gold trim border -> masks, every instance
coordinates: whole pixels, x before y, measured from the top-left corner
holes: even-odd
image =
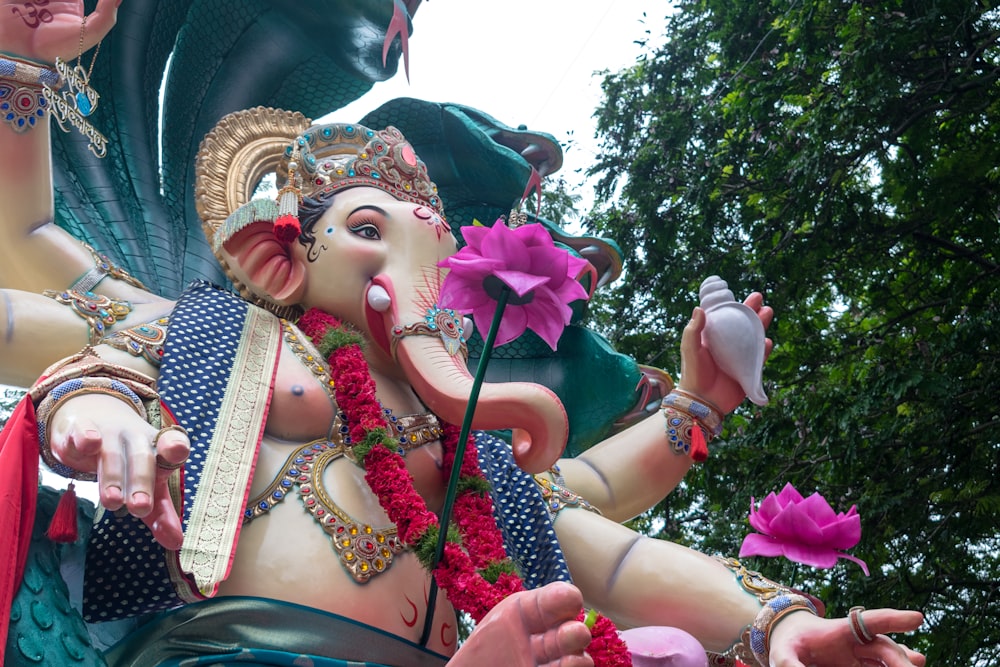
[[[250,480],[263,430],[273,376],[281,343],[281,329],[277,317],[251,305],[244,326],[241,344],[235,359],[232,377],[238,378],[236,384],[227,391],[207,454],[197,492],[192,507],[183,546],[180,552],[180,565],[183,571],[190,573],[199,592],[205,596],[212,596],[229,573],[243,516],[243,508],[249,494]]]

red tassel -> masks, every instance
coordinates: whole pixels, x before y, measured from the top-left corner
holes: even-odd
[[[49,526],[46,532],[47,537],[54,542],[65,543],[72,543],[77,541],[78,537],[77,508],[77,496],[72,480],[66,491],[62,494]]]
[[[300,222],[296,216],[289,214],[285,214],[278,217],[273,226],[273,232],[278,241],[284,245],[289,245],[300,235],[301,231]]]
[[[297,161],[300,156],[298,148],[296,148],[291,159],[288,164],[288,179],[286,185],[279,190],[277,198],[278,214],[273,226],[273,232],[276,238],[282,245],[287,246],[293,242],[301,233],[301,225],[297,215],[302,196],[299,184],[300,180],[297,175]]]
[[[690,455],[695,462],[702,462],[708,459],[708,449],[702,428],[696,420],[691,430],[691,446]]]

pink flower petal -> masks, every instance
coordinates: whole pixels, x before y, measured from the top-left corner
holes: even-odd
[[[527,328],[528,322],[528,318],[527,313],[524,307],[516,306],[508,306],[505,310],[499,326],[494,346],[499,346],[511,342],[523,334]],[[492,314],[489,319],[485,319],[481,322],[477,319],[477,327],[481,330],[486,331],[491,324],[492,320]]]
[[[866,562],[856,557],[849,554],[843,553],[839,553],[838,556],[845,559],[849,560],[859,565],[866,576],[870,576],[869,569]]]
[[[809,514],[802,510],[800,505],[790,505],[770,523],[771,530],[769,534],[783,541],[796,541],[809,544],[822,543],[822,531]]]
[[[790,560],[815,567],[826,569],[831,568],[836,565],[838,553],[832,549],[801,543],[784,543],[784,556]]]
[[[768,523],[780,514],[785,505],[781,503],[775,494],[771,493],[761,501],[758,511],[762,519]]]
[[[528,270],[527,251],[523,243],[515,234],[504,225],[494,225],[489,233],[483,238],[481,248],[484,257],[497,258],[502,259],[508,269],[521,270]]]
[[[786,483],[786,484],[778,495],[778,499],[781,505],[784,506],[791,504],[796,504],[802,502],[803,497],[795,488],[791,483]]]
[[[834,548],[841,549],[849,549],[857,545],[861,537],[861,528],[860,517],[856,515],[841,515],[841,518],[821,527],[823,535],[822,542]]]
[[[482,239],[490,232],[491,227],[487,226],[470,225],[461,228],[462,236],[466,243],[466,247],[472,248],[477,254],[481,254],[480,251],[482,243]]]
[[[739,557],[756,556],[776,557],[784,555],[783,545],[779,542],[770,537],[756,533],[751,533],[745,537],[739,552]]]
[[[837,515],[823,496],[818,493],[814,493],[802,501],[798,505],[815,520],[818,525],[822,526],[837,519]]]
[[[518,295],[522,297],[549,281],[547,277],[521,271],[505,270],[497,270],[492,273]]]
[[[540,298],[524,307],[529,311],[529,327],[548,344],[551,349],[556,350],[559,339],[572,314],[572,310],[563,303],[544,298]]]

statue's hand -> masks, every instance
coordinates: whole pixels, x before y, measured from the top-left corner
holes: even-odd
[[[87,394],[67,399],[51,417],[48,433],[52,453],[63,464],[81,472],[97,473],[101,504],[109,510],[116,511],[124,507],[131,514],[141,519],[151,530],[156,540],[164,547],[173,550],[180,549],[183,535],[180,520],[169,494],[168,479],[172,471],[170,467],[184,462],[188,457],[190,446],[187,436],[179,430],[162,431],[156,443],[157,430],[143,420],[126,404],[114,397],[100,394]]]
[[[96,8],[86,19],[85,30],[83,20],[84,13],[82,0],[74,2],[50,2],[46,0],[0,0],[0,51],[48,63],[54,62],[57,56],[69,62],[81,53],[81,32],[83,52],[93,48],[111,29],[116,22],[117,9],[122,0],[98,0]]]
[[[821,618],[806,612],[795,612],[780,620],[774,627],[770,636],[770,665],[777,667],[830,667],[882,665],[886,667],[923,667],[926,663],[923,655],[895,642],[883,633],[907,632],[915,630],[923,623],[923,617],[919,612],[890,609],[864,610],[864,624],[875,638],[870,644],[860,644],[853,634],[848,618],[831,619]]]
[[[696,307],[688,324],[683,333],[681,345],[681,378],[677,386],[714,404],[727,414],[737,407],[746,396],[739,382],[721,371],[712,356],[709,349],[703,344],[702,335],[706,321],[705,312],[701,307]],[[766,331],[773,317],[773,309],[763,305],[763,296],[755,291],[747,297],[744,303],[756,312]],[[770,354],[773,342],[769,339],[765,339],[765,357]]]

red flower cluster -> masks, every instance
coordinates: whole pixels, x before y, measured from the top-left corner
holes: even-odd
[[[415,547],[424,542],[436,542],[438,519],[414,488],[413,480],[385,427],[382,411],[376,397],[375,386],[360,347],[332,316],[312,308],[300,318],[298,326],[328,358],[337,404],[346,416],[356,460],[363,464],[367,483],[394,524],[403,543]],[[462,539],[460,544],[449,541],[445,546],[443,558],[434,570],[434,576],[452,604],[478,622],[497,604],[510,594],[523,590],[523,585],[504,549],[502,538],[494,520],[492,500],[486,491],[487,482],[478,464],[478,451],[470,434],[460,466],[460,490],[455,503],[455,522]],[[631,665],[629,655],[612,622],[602,615],[591,627],[592,641],[587,650],[598,666]],[[454,425],[443,424],[444,478],[455,461],[459,431]],[[496,579],[492,583],[483,575],[492,571]],[[434,563],[422,562],[430,570]],[[418,555],[431,550],[417,549]]]

